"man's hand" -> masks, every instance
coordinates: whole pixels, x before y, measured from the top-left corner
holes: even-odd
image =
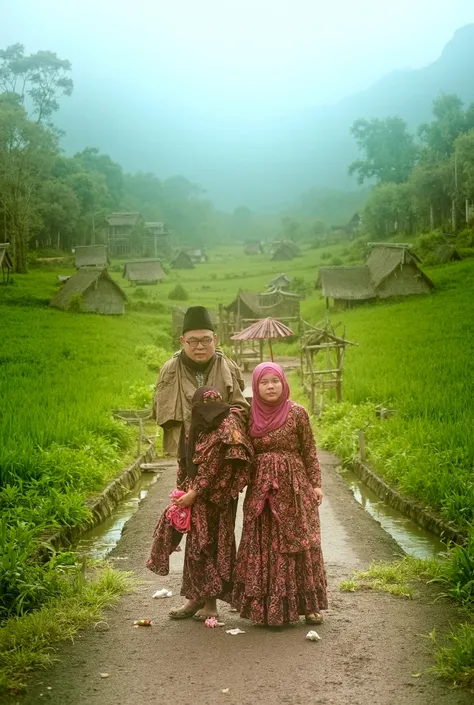
[[[191,506],[195,503],[197,496],[197,492],[191,488],[187,493],[178,498],[173,499],[173,503],[178,506],[183,507],[187,507]]]

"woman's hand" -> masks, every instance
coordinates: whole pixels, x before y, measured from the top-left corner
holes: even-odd
[[[318,488],[314,488],[314,492],[318,506],[321,505],[321,504],[323,500],[323,494],[322,489],[317,487]]]
[[[173,499],[173,503],[178,506],[183,507],[187,507],[191,506],[195,503],[197,496],[197,492],[191,488],[187,493],[176,499]]]

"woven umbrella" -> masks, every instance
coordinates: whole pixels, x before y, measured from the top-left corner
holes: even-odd
[[[268,339],[269,343],[270,352],[272,363],[274,360],[271,340],[275,339],[293,336],[294,332],[289,328],[278,320],[269,317],[262,320],[257,321],[245,329],[233,335],[232,340],[242,341],[255,340],[263,341]]]

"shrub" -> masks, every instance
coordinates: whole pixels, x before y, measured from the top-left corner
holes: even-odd
[[[143,346],[137,347],[135,351],[138,357],[144,360],[151,371],[159,372],[164,363],[169,359],[170,353],[166,350],[162,348],[151,345],[149,346]]]
[[[75,294],[71,296],[71,297],[67,306],[67,310],[71,312],[78,313],[83,311],[83,299],[81,294]]]
[[[134,290],[133,295],[136,299],[138,299],[143,300],[148,298],[148,292],[141,287],[139,287]]]
[[[156,331],[154,343],[157,347],[165,349],[171,347],[171,335],[167,332],[163,330]]]
[[[322,253],[321,254],[321,260],[325,260],[330,259],[331,255],[332,254],[326,251]]]
[[[343,265],[343,260],[337,257],[333,257],[331,261],[331,266],[339,266]]]
[[[181,284],[177,284],[170,292],[168,296],[169,300],[181,301],[185,301],[189,299],[188,293]]]

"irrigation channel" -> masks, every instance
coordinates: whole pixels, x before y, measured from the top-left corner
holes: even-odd
[[[397,510],[388,505],[371,490],[350,470],[342,470],[341,474],[356,499],[363,507],[399,545],[405,553],[420,558],[432,558],[438,556],[446,550],[444,545],[436,535],[424,529]],[[143,473],[135,487],[119,502],[111,516],[99,525],[85,533],[74,548],[81,554],[86,554],[96,559],[104,558],[118,544],[124,525],[139,508],[140,503],[146,496],[151,485],[160,479],[160,473]]]

